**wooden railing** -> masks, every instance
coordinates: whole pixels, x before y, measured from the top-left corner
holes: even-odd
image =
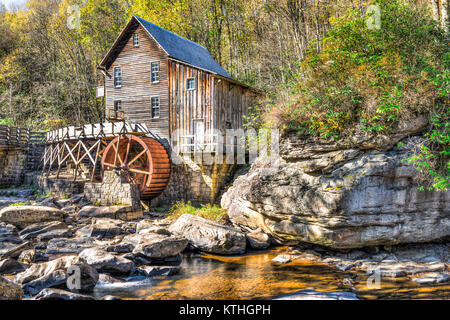
[[[111,121],[123,121],[124,119],[124,112],[122,111],[118,111],[113,109],[107,108],[106,111],[106,120]]]
[[[15,147],[25,147],[30,144],[43,143],[45,142],[45,133],[31,131],[29,128],[23,128],[4,125],[0,125],[0,146]]]

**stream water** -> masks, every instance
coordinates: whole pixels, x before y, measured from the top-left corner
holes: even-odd
[[[131,299],[270,299],[277,296],[309,288],[324,292],[339,291],[347,291],[356,293],[359,299],[450,299],[450,283],[437,285],[420,285],[407,278],[381,279],[379,288],[368,288],[367,283],[367,275],[353,272],[341,272],[326,265],[308,261],[296,260],[284,265],[272,265],[271,260],[279,254],[283,253],[286,248],[278,248],[267,251],[250,253],[243,256],[229,257],[201,254],[184,254],[180,273],[174,276],[136,279],[122,283],[98,286],[94,291],[97,298],[110,295]]]

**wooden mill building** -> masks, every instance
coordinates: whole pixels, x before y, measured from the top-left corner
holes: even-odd
[[[250,87],[235,81],[211,56],[207,49],[202,46],[168,31],[134,15],[127,24],[101,62],[99,68],[103,70],[107,120],[114,121],[123,116],[126,120],[138,123],[145,123],[151,132],[170,148],[170,141],[176,141],[182,145],[193,146],[204,133],[213,130],[219,130],[224,133],[228,129],[243,129],[243,120],[250,106],[255,103],[259,93]],[[167,187],[170,197],[193,199],[213,200],[232,168],[226,165],[194,165],[188,163],[185,169],[172,167],[172,180],[178,180]],[[203,135],[201,142],[206,143]]]

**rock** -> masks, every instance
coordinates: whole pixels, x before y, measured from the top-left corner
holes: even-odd
[[[19,256],[22,252],[22,251],[27,250],[31,248],[31,243],[27,241],[27,242],[21,244],[12,248],[1,254],[0,259],[13,258],[15,258]]]
[[[99,279],[97,283],[97,285],[106,284],[108,284],[120,282],[124,282],[125,281],[111,276],[107,274],[100,273],[99,275]]]
[[[102,218],[103,219],[94,219],[91,224],[76,231],[75,235],[79,237],[94,237],[102,239],[104,238],[106,239],[113,238],[122,233],[122,229],[121,228],[122,224],[119,220]]]
[[[14,225],[5,223],[4,222],[0,222],[0,238],[16,237],[18,235],[18,231],[16,227]]]
[[[255,232],[251,233],[247,233],[246,235],[248,243],[252,249],[265,249],[269,248],[270,244],[270,239],[268,235],[264,233],[260,232]]]
[[[56,208],[40,206],[14,206],[12,207],[8,207],[0,210],[0,222],[12,224],[20,228],[23,228],[31,224],[52,221],[63,221],[64,217],[64,213],[60,210]]]
[[[84,237],[86,238],[58,238],[50,240],[47,245],[46,254],[50,255],[51,254],[77,254],[84,250],[84,249],[89,248],[96,246],[96,239],[94,238]]]
[[[91,292],[95,286],[98,280],[98,274],[95,268],[90,266],[80,258],[76,256],[67,256],[47,262],[32,265],[30,268],[16,276],[16,282],[22,285],[23,290],[27,293],[34,295],[38,294],[42,289],[53,287],[60,287],[71,290],[69,291],[77,290],[84,292]],[[67,282],[70,276],[69,271],[73,272],[74,270],[78,270],[80,277],[80,288],[67,288]],[[77,272],[75,272],[72,276],[76,276]]]
[[[33,249],[29,249],[21,252],[18,258],[18,262],[29,265],[33,263],[35,261],[36,251]]]
[[[78,203],[84,198],[84,194],[79,194],[72,196],[70,199],[71,203],[75,204]]]
[[[63,200],[58,200],[54,203],[56,204],[58,208],[62,209],[71,205],[71,201],[68,199],[61,199]]]
[[[51,288],[47,288],[42,290],[39,294],[34,297],[34,300],[95,300],[95,298],[91,296],[74,293],[72,292],[59,289]]]
[[[291,260],[291,256],[289,255],[281,254],[283,255],[279,255],[270,261],[272,261],[272,263],[279,264],[285,264],[290,262]]]
[[[158,259],[171,257],[180,254],[187,247],[188,241],[184,237],[176,236],[168,236],[157,234],[145,234],[143,235],[135,235],[135,237],[126,237],[125,242],[133,242],[134,240],[135,246],[133,253],[135,255],[139,255],[148,258]]]
[[[114,301],[115,300],[122,300],[121,298],[116,296],[111,295],[107,295],[105,296],[104,296],[102,300]]]
[[[435,284],[442,283],[450,281],[450,274],[441,272],[434,272],[430,273],[426,273],[424,274],[420,277],[413,277],[412,280],[420,284]]]
[[[169,228],[169,232],[184,236],[192,246],[200,250],[213,253],[228,255],[241,254],[245,253],[246,247],[246,238],[243,233],[230,227],[224,226],[217,223],[194,215],[184,214],[175,221]]]
[[[450,192],[420,191],[414,181],[418,174],[413,165],[402,160],[409,158],[412,145],[422,142],[421,138],[413,137],[403,140],[404,146],[400,148],[388,149],[399,141],[395,139],[384,144],[366,141],[360,145],[354,143],[314,140],[292,134],[286,134],[281,139],[280,156],[273,159],[259,158],[255,161],[247,174],[239,176],[223,196],[221,202],[234,225],[254,230],[259,228],[264,232],[281,241],[301,241],[338,249],[358,248],[382,245],[389,246],[407,243],[421,243],[444,238],[450,236]],[[398,132],[396,137],[404,139],[404,135]],[[421,127],[414,121],[413,128]],[[376,146],[378,150],[369,149]]]
[[[165,224],[161,225],[161,223],[158,223],[153,220],[148,219],[144,219],[137,223],[136,228],[136,233],[140,234],[151,233],[155,233],[170,236],[171,234],[168,230],[168,224]]]
[[[1,276],[0,277],[0,300],[22,300],[24,296],[24,294],[22,288],[17,284],[8,280]]]
[[[73,230],[67,229],[57,229],[59,230],[54,230],[43,233],[38,236],[37,239],[40,242],[46,242],[52,239],[59,238],[68,238],[73,236],[74,232]]]
[[[85,217],[98,218],[121,219],[119,220],[127,221],[137,219],[142,217],[142,212],[134,212],[130,206],[104,206],[100,207],[96,206],[85,206],[77,213],[77,217],[80,218]]]
[[[87,264],[94,267],[98,272],[118,274],[130,273],[135,267],[133,262],[126,259],[122,257],[113,255],[100,248],[90,248],[84,250],[78,255],[85,260]]]
[[[25,240],[32,239],[36,238],[39,235],[45,233],[49,231],[55,230],[68,229],[67,225],[63,222],[58,221],[55,221],[51,222],[47,222],[34,224],[30,225],[19,232],[20,237]]]
[[[280,296],[272,299],[275,300],[359,300],[355,294],[351,292],[320,292],[313,289],[300,290],[300,291]]]
[[[181,268],[178,266],[145,266],[138,269],[140,273],[141,273],[146,276],[150,277],[157,276],[169,276],[174,275],[179,273]]]
[[[24,271],[25,269],[25,267],[20,263],[13,259],[9,258],[0,261],[0,274],[11,274]]]

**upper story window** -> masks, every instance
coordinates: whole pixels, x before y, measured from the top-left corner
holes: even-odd
[[[134,34],[133,41],[133,43],[134,47],[139,47],[139,34],[135,33],[137,34]]]
[[[153,119],[156,119],[160,117],[160,101],[159,97],[151,97],[152,116]]]
[[[122,86],[122,71],[121,67],[115,67],[114,70],[114,87],[117,88],[121,88]]]
[[[154,83],[158,83],[159,81],[159,62],[152,62],[151,65],[151,82]]]
[[[121,101],[119,100],[115,101],[114,102],[114,110],[116,111],[120,111],[122,110]]]
[[[187,90],[195,90],[195,78],[188,78],[187,80],[187,84],[186,86]]]

